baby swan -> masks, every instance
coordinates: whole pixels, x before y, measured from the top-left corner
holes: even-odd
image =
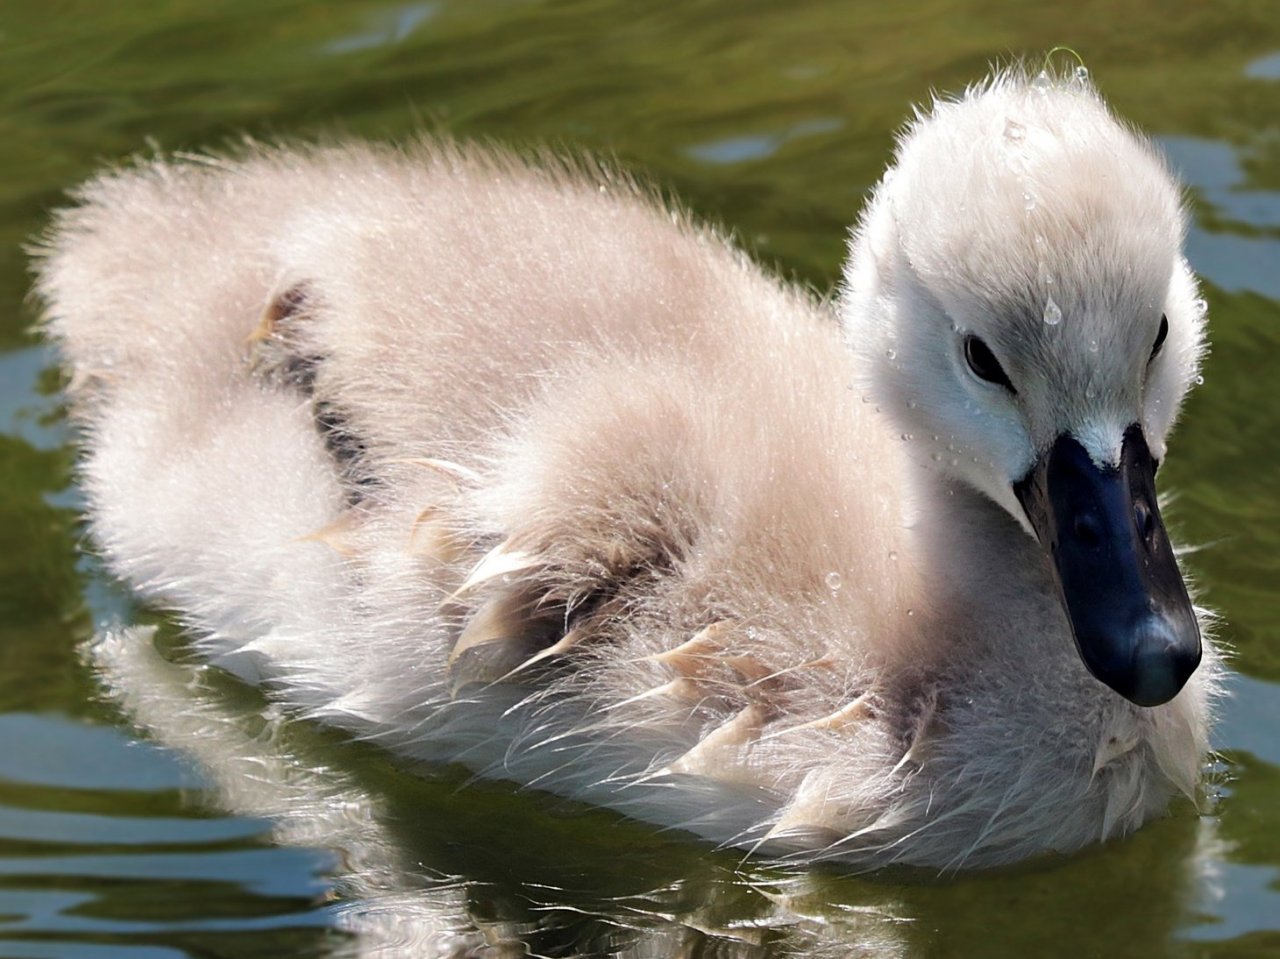
[[[1177,186],[1151,146],[1116,121],[1088,83],[1008,72],[911,122],[854,235],[837,311],[764,273],[714,232],[688,221],[608,170],[542,163],[452,144],[256,150],[239,159],[154,161],[93,179],[54,224],[37,280],[87,440],[82,475],[95,540],[111,567],[146,597],[177,610],[209,655],[309,715],[378,741],[410,761],[449,761],[776,856],[941,869],[999,864],[1127,834],[1196,785],[1217,664],[1201,634],[1160,517],[1152,477],[1204,347],[1203,312],[1180,246],[1185,223]]]

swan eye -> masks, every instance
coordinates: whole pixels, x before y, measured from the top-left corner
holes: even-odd
[[[991,383],[1003,386],[1011,392],[1017,393],[995,356],[987,345],[975,335],[969,334],[964,338],[964,355],[969,368],[978,378]]]
[[[1149,361],[1150,363],[1158,355],[1166,339],[1168,332],[1168,327],[1167,316],[1162,315],[1158,333],[1151,350]]]

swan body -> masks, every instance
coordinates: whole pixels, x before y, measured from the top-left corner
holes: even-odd
[[[1116,121],[1088,82],[1001,74],[910,123],[855,232],[837,308],[769,276],[725,241],[610,171],[442,143],[252,150],[236,160],[156,160],[98,176],[56,220],[38,269],[48,331],[64,355],[73,409],[87,431],[82,475],[94,539],[111,567],[146,597],[177,610],[211,656],[309,715],[354,731],[413,761],[448,761],[774,855],[946,869],[997,864],[1124,835],[1196,787],[1217,667],[1213,648],[1148,668],[1141,643],[1190,644],[1185,626],[1143,626],[1128,667],[1094,662],[1088,575],[1071,563],[1053,477],[1069,467],[1106,480],[1133,460],[1132,435],[1158,460],[1203,348],[1203,311],[1180,247],[1185,222],[1176,185],[1150,145]],[[1137,498],[1139,523],[1164,535],[1154,503]]]

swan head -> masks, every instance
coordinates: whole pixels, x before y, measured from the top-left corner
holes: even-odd
[[[1204,348],[1204,309],[1182,250],[1186,222],[1179,187],[1153,146],[1115,119],[1087,79],[1010,72],[917,115],[900,138],[893,164],[877,187],[854,234],[842,292],[842,320],[849,345],[860,354],[870,395],[891,414],[921,466],[974,488],[1008,512],[1049,553],[1079,652],[1093,675],[1138,705],[1154,705],[1171,700],[1194,671],[1201,655],[1198,625],[1159,513],[1153,479],[1182,400],[1195,380]]]

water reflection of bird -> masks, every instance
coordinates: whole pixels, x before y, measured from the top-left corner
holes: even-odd
[[[331,923],[357,940],[335,944],[334,955],[371,957],[417,955],[451,956],[608,955],[628,959],[703,954],[748,959],[787,955],[893,957],[904,955],[901,930],[908,924],[891,886],[845,882],[834,888],[831,877],[799,875],[746,866],[738,855],[715,854],[601,814],[567,816],[562,802],[530,794],[518,795],[491,786],[460,793],[457,776],[414,778],[389,774],[378,753],[328,741],[300,723],[261,722],[251,697],[231,695],[223,678],[196,664],[166,661],[151,641],[152,629],[137,628],[105,633],[87,647],[88,658],[110,699],[153,739],[195,760],[208,775],[208,798],[225,811],[271,821],[275,844],[333,850]],[[1180,869],[1164,868],[1161,877],[1180,876]],[[838,895],[852,903],[832,906]]]
[[[825,870],[782,870],[714,852],[537,794],[487,785],[460,791],[453,771],[421,779],[395,774],[376,751],[337,742],[305,724],[272,720],[263,725],[255,697],[237,694],[224,675],[192,662],[168,662],[150,640],[150,628],[107,632],[88,647],[88,657],[108,697],[148,736],[196,761],[209,777],[205,800],[228,812],[272,821],[272,839],[280,846],[318,847],[333,852],[331,920],[357,941],[332,943],[335,956],[615,955],[622,959],[708,955],[737,959],[857,957],[884,959],[930,954],[940,947],[948,954],[1079,956],[1080,934],[1045,940],[1045,929],[1075,929],[1082,913],[1097,917],[1086,941],[1100,956],[1129,956],[1135,936],[1159,953],[1177,931],[1219,911],[1215,864],[1225,855],[1214,817],[1181,817],[1161,823],[1119,852],[1081,857],[1059,869],[1018,869],[968,882],[942,884],[866,881]],[[989,918],[996,904],[1008,917],[994,925]]]
[[[1198,627],[1156,504],[1152,475],[1203,348],[1203,309],[1180,246],[1185,221],[1176,184],[1147,144],[1112,118],[1086,78],[1004,75],[915,119],[854,233],[838,313],[766,275],[728,244],[607,170],[444,145],[255,150],[236,160],[151,162],[94,179],[54,227],[38,280],[88,439],[83,475],[96,539],[113,568],[148,596],[178,609],[211,655],[243,675],[267,680],[282,700],[417,760],[447,759],[723,841],[811,859],[949,867],[1000,863],[1127,833],[1195,787],[1216,663]]]

